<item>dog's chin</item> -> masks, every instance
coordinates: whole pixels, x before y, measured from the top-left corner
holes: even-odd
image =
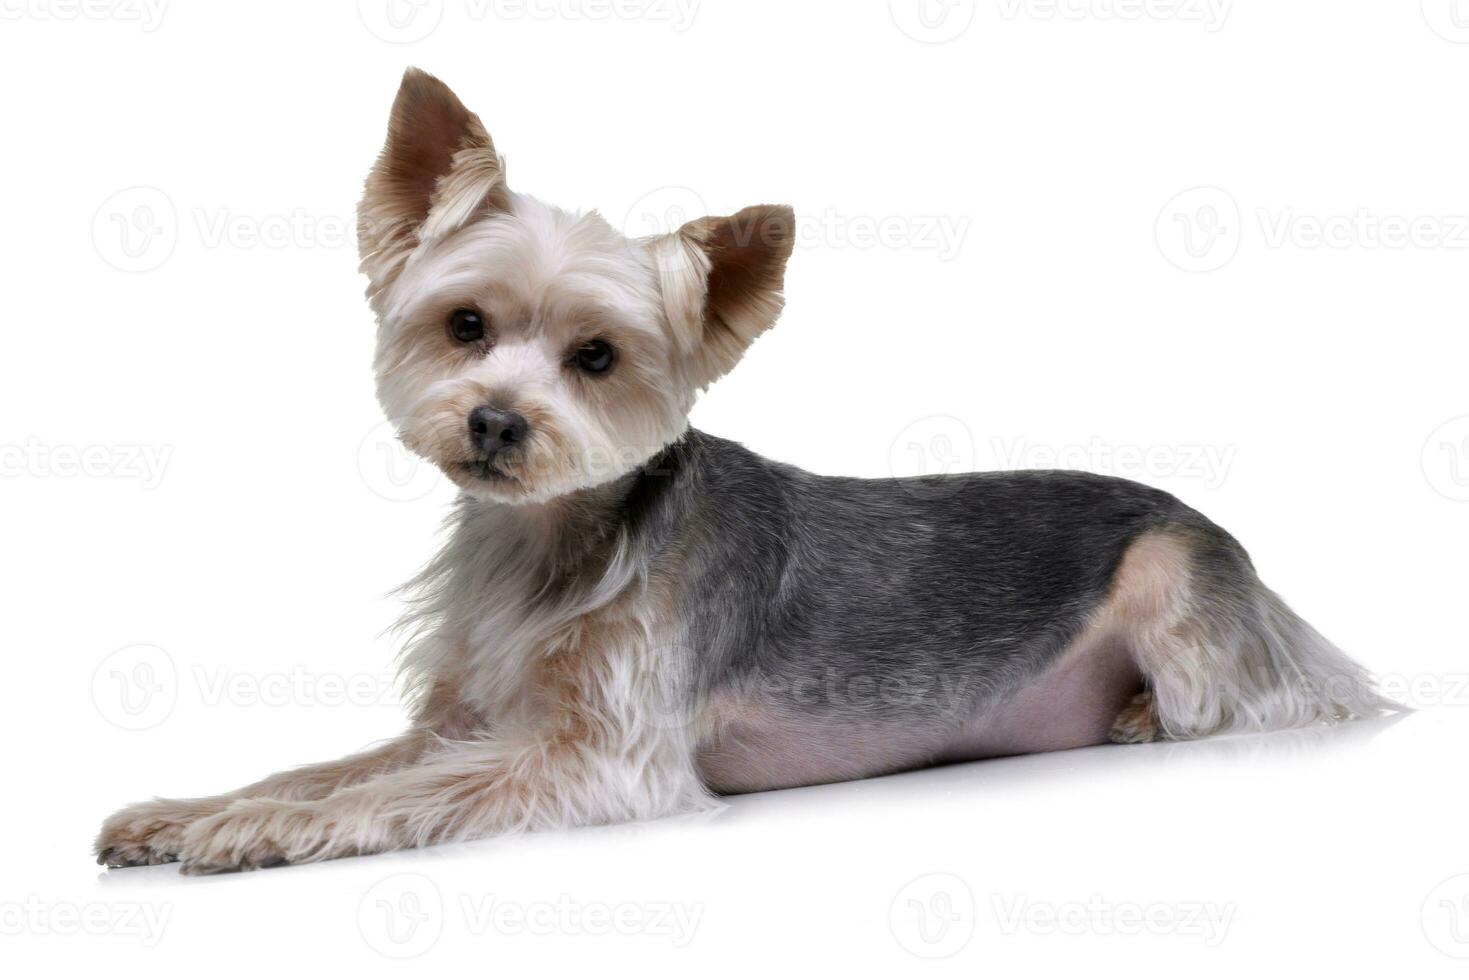
[[[519,472],[511,472],[481,460],[465,460],[439,466],[452,481],[471,498],[482,502],[518,506],[543,504],[574,492],[581,487],[577,484],[559,486],[548,480],[534,480]]]
[[[542,455],[528,455],[518,452],[492,460],[452,452],[424,455],[461,490],[472,499],[500,504],[519,505],[544,504],[613,482],[647,465],[647,459],[608,448],[600,452],[587,452],[587,457],[594,465],[555,467]],[[656,451],[649,451],[645,457],[652,458]]]
[[[471,459],[440,463],[439,467],[458,487],[476,499],[501,503],[522,503],[530,501],[537,496],[533,487],[520,477],[507,473],[487,461]]]

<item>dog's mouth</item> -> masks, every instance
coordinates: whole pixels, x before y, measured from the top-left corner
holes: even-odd
[[[499,485],[515,485],[519,483],[518,479],[504,472],[496,466],[495,461],[489,458],[475,458],[460,462],[457,466],[458,470],[473,479],[487,483]]]

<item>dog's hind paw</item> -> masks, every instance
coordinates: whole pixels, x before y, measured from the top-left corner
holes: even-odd
[[[1154,696],[1151,690],[1144,690],[1133,697],[1117,716],[1108,732],[1108,740],[1114,743],[1133,744],[1155,741],[1163,737]]]

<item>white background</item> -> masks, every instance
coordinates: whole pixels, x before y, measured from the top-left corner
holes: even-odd
[[[8,973],[105,970],[116,977],[325,972],[337,975],[779,975],[1213,977],[1355,970],[1421,977],[1460,976],[1469,953],[1466,803],[1465,547],[1469,542],[1468,126],[1469,4],[1164,0],[757,2],[659,0],[400,3],[328,4],[0,0],[4,326],[0,341],[0,582],[6,631],[0,947]],[[594,207],[635,234],[757,202],[791,202],[803,220],[784,320],[696,409],[695,424],[777,458],[833,474],[1067,464],[1138,478],[1172,491],[1237,533],[1272,586],[1423,710],[1398,724],[1192,744],[1098,748],[736,800],[715,820],[576,832],[192,881],[167,868],[102,873],[87,851],[102,817],[137,798],[219,791],[285,766],[337,756],[397,730],[388,593],[431,553],[450,489],[387,454],[369,379],[372,327],[352,244],[351,215],[402,69],[412,62],[442,75],[491,127],[516,187],[569,207]]]

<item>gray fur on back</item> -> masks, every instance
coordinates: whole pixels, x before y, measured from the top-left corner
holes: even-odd
[[[697,695],[757,694],[766,702],[817,715],[895,719],[963,712],[1038,672],[1074,639],[1102,598],[1128,544],[1144,531],[1166,525],[1189,525],[1228,537],[1170,495],[1133,482],[1077,472],[1037,471],[876,480],[820,476],[765,459],[732,442],[691,430],[640,474],[627,501],[629,519],[642,534],[652,564],[671,559],[677,568],[689,646],[694,650]]]

